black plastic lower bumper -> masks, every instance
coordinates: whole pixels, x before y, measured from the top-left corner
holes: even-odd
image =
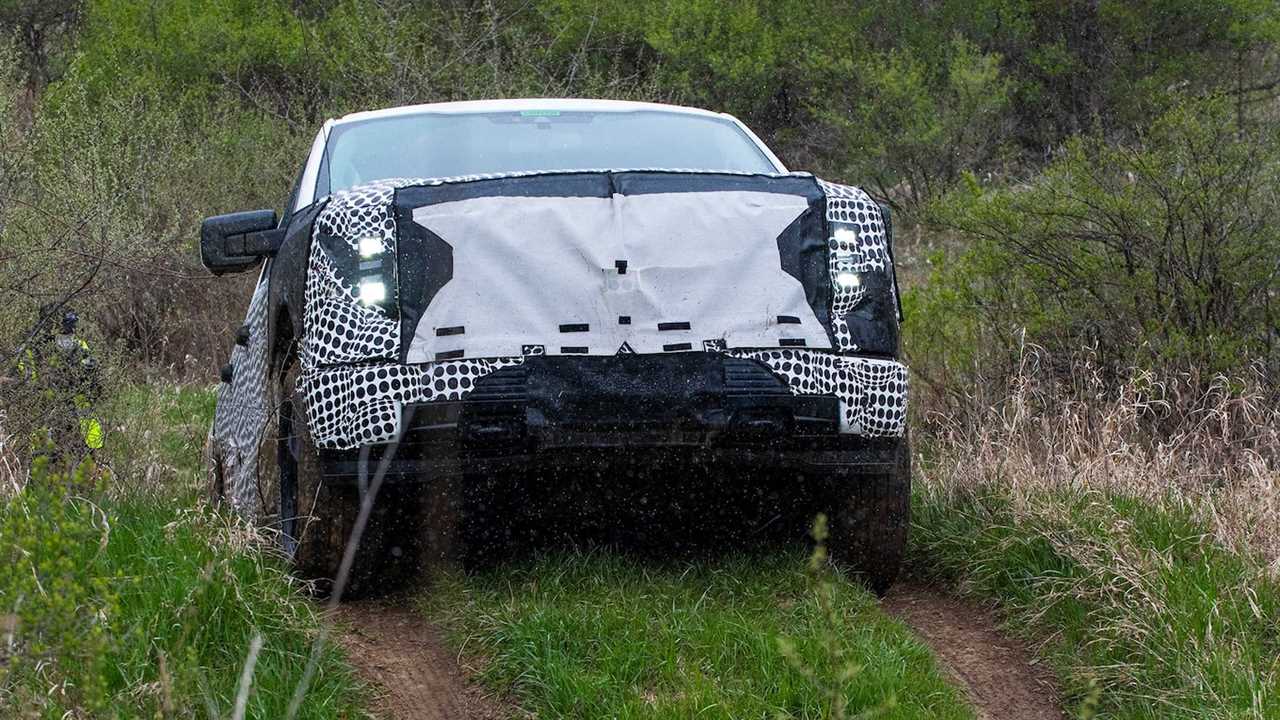
[[[891,469],[898,439],[863,437],[840,433],[840,407],[835,396],[793,396],[786,384],[757,362],[692,352],[674,356],[648,356],[528,358],[522,365],[497,371],[479,381],[474,391],[461,401],[423,403],[404,407],[400,442],[352,451],[323,451],[325,474],[332,480],[357,482],[362,474],[370,477],[385,459],[388,478],[399,481],[426,480],[448,475],[489,474],[549,465],[612,463],[642,465],[655,454],[677,455],[691,463],[758,468],[783,468],[800,473],[822,469],[872,473]]]

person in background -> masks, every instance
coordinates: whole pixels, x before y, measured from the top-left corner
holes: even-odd
[[[24,352],[18,363],[19,377],[35,386],[49,424],[34,431],[32,439],[33,453],[49,452],[72,467],[104,446],[103,427],[92,411],[101,393],[97,360],[92,355],[86,342],[76,334],[79,316],[68,309],[55,327],[47,325],[42,337]],[[42,319],[52,313],[42,312]]]

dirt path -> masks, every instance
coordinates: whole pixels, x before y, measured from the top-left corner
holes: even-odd
[[[1033,664],[1029,651],[999,632],[990,612],[926,586],[905,583],[895,586],[882,602],[883,609],[912,627],[929,646],[956,684],[965,690],[980,720],[1063,720],[1066,716],[1058,706],[1059,691],[1049,669]]]
[[[434,625],[418,611],[402,602],[384,600],[343,603],[338,610],[336,636],[365,680],[379,692],[373,711],[379,720],[498,720],[517,716],[514,709],[470,683]],[[966,692],[980,720],[1065,720],[1065,716],[1058,706],[1059,691],[1048,669],[1033,664],[1030,652],[998,631],[991,612],[927,586],[906,583],[896,586],[882,602],[883,610],[907,623],[929,645],[955,683]]]
[[[418,611],[400,601],[380,600],[343,603],[337,610],[335,634],[364,680],[374,687],[378,695],[372,709],[378,720],[498,720],[514,716],[511,710],[468,681],[455,656],[448,650],[438,629]]]

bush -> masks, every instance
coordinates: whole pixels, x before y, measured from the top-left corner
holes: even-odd
[[[1045,346],[1053,357],[1068,357],[1087,347],[1103,367],[1113,371],[1134,364],[1156,368],[1238,372],[1259,361],[1274,375],[1280,370],[1280,308],[1274,295],[1280,280],[1280,139],[1274,127],[1252,131],[1233,128],[1226,104],[1215,102],[1185,104],[1158,119],[1136,146],[1117,146],[1093,136],[1072,140],[1045,172],[1025,184],[987,191],[974,179],[936,205],[932,219],[968,242],[956,263],[944,265],[910,303],[912,351],[923,371],[953,372],[974,360],[966,355],[979,348],[995,351],[996,367],[1010,367],[1025,343]]]
[[[0,705],[24,717],[156,717],[231,716],[250,647],[260,646],[247,699],[247,718],[283,718],[303,673],[319,620],[278,563],[258,550],[265,543],[253,528],[205,509],[175,509],[171,499],[113,499],[93,488],[88,467],[69,479],[53,475],[38,461],[24,490],[0,504]],[[364,694],[331,646],[320,654],[318,669],[298,718],[357,718]]]
[[[983,53],[961,37],[954,38],[936,67],[906,49],[868,55],[853,63],[837,64],[830,81],[832,99],[819,106],[818,117],[839,133],[840,145],[828,149],[829,157],[840,163],[833,168],[841,176],[862,178],[878,194],[912,210],[952,185],[965,170],[991,167],[1007,151],[1009,78],[1000,71],[1000,56]]]

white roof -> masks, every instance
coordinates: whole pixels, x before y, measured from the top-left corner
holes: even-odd
[[[295,208],[299,209],[312,203],[315,198],[315,186],[324,149],[331,131],[334,127],[351,122],[380,118],[418,114],[441,113],[464,114],[469,113],[514,112],[537,110],[604,112],[660,111],[724,119],[730,121],[746,134],[774,166],[777,172],[786,173],[787,169],[776,155],[742,122],[730,115],[691,107],[654,103],[592,99],[545,98],[522,98],[421,104],[354,113],[326,121],[314,140],[303,174]]]
[[[529,111],[534,110],[548,110],[594,112],[662,111],[725,118],[732,118],[728,115],[691,107],[655,103],[591,99],[543,98],[522,98],[518,99],[507,99],[449,102],[412,105],[348,114],[336,120],[335,124],[379,118],[426,113],[450,113],[455,114]]]

